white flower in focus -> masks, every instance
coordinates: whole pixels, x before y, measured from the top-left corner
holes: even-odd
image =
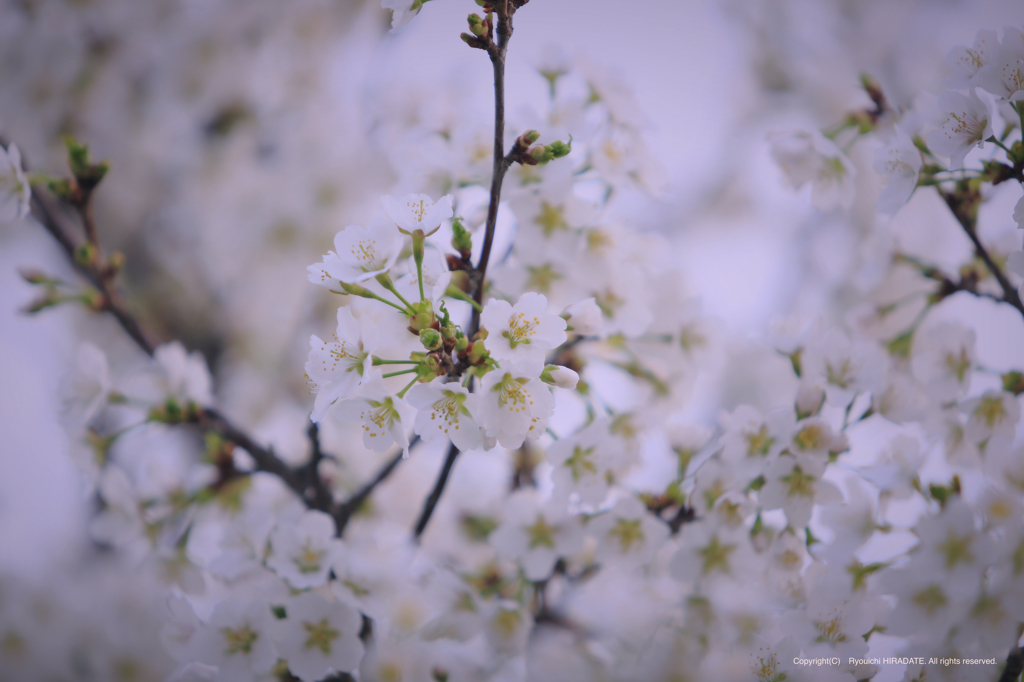
[[[488,330],[486,345],[492,358],[499,361],[515,361],[528,360],[543,361],[546,351],[556,348],[566,341],[566,321],[561,317],[548,313],[546,296],[532,292],[522,294],[514,307],[504,300],[490,299],[481,314],[481,325]]]
[[[91,343],[83,342],[78,349],[75,367],[71,376],[63,402],[62,421],[69,435],[77,436],[80,431],[89,425],[107,403],[111,390],[111,382],[109,366],[105,354]]]
[[[218,682],[250,682],[269,672],[277,658],[271,637],[272,615],[269,603],[261,599],[245,604],[229,599],[217,603],[211,616],[196,636],[195,660],[219,668]]]
[[[381,8],[392,10],[392,24],[390,32],[395,33],[404,28],[419,12],[423,4],[430,0],[381,0]]]
[[[354,398],[339,403],[336,413],[336,418],[341,421],[359,421],[363,430],[363,442],[366,447],[375,452],[383,452],[396,443],[408,454],[409,441],[404,429],[399,407],[405,407],[402,399],[391,397],[385,390],[380,372],[376,372],[373,377],[365,381],[361,389],[362,394]]]
[[[582,547],[584,537],[580,519],[565,512],[564,505],[543,505],[535,489],[525,488],[514,491],[506,500],[501,523],[489,536],[489,543],[502,555],[519,562],[528,580],[541,580],[549,576],[558,558],[572,555]]]
[[[796,131],[789,133],[776,133],[769,136],[772,156],[785,173],[794,189],[799,189],[808,182],[812,183],[812,205],[819,210],[826,211],[837,207],[850,208],[854,200],[856,169],[850,160],[833,142],[816,131]]]
[[[429,233],[438,228],[443,221],[449,219],[453,216],[452,204],[454,199],[451,194],[441,197],[435,204],[428,195],[416,194],[409,194],[397,200],[390,196],[383,196],[381,201],[385,211],[392,220],[402,229],[409,232],[419,229]]]
[[[25,217],[29,211],[31,195],[31,188],[22,169],[20,152],[15,144],[11,143],[6,150],[0,146],[0,224],[9,223]]]
[[[526,437],[538,439],[547,428],[548,420],[554,410],[554,399],[546,385],[539,378],[543,366],[538,362],[526,360],[513,363],[505,362],[484,376],[481,383],[479,419],[486,436],[494,438],[506,449],[520,448]]]
[[[307,266],[309,282],[330,288],[337,282],[356,283],[365,281],[390,270],[400,253],[403,243],[402,236],[389,221],[374,221],[368,228],[352,225],[337,233],[334,242],[336,251],[330,251],[323,258],[322,263]]]
[[[345,548],[342,541],[336,538],[334,520],[324,512],[312,510],[306,512],[295,522],[280,522],[270,536],[271,551],[265,563],[295,589],[305,589],[326,584],[332,564]]]
[[[567,329],[580,336],[601,336],[603,332],[603,314],[594,297],[590,297],[569,306],[563,311],[562,316],[567,320]]]
[[[344,603],[329,600],[314,592],[306,592],[290,599],[285,606],[286,618],[277,623],[275,641],[279,655],[287,661],[289,671],[304,682],[314,682],[328,677],[330,673],[350,672],[358,668],[363,655],[363,646],[358,636],[363,624],[361,614]]]
[[[992,135],[991,115],[987,106],[972,90],[968,96],[950,90],[939,96],[938,103],[941,110],[948,116],[940,129],[932,131],[926,138],[928,146],[933,151],[950,158],[949,169],[962,169],[965,156],[975,146],[984,146],[984,140]]]
[[[961,46],[954,47],[947,53],[946,60],[950,68],[955,72],[955,76],[947,82],[948,88],[961,90],[967,88],[981,68],[992,63],[999,48],[999,43],[996,32],[991,30],[982,30],[977,33],[973,46],[969,48]]]
[[[875,169],[886,178],[886,183],[877,200],[877,207],[880,212],[887,215],[893,215],[907,202],[916,187],[923,162],[921,154],[907,133],[898,126],[894,128],[892,137],[885,146],[879,148],[876,156]]]
[[[197,350],[187,354],[183,345],[178,340],[162,345],[155,350],[154,357],[161,374],[161,386],[165,395],[183,403],[193,402],[200,405],[210,405],[213,401],[211,390],[212,383],[205,359]]]
[[[994,57],[979,69],[974,79],[978,87],[997,96],[1000,101],[1018,102],[1024,100],[1024,33],[1019,28],[1005,27],[1003,39]]]
[[[442,438],[449,438],[460,451],[474,450],[481,446],[480,427],[474,417],[478,396],[470,393],[456,382],[443,383],[443,378],[438,378],[428,383],[415,384],[409,391],[407,395],[408,402],[419,410],[414,423],[415,433],[426,441]]]
[[[310,350],[305,367],[305,371],[312,390],[317,394],[310,419],[314,422],[320,422],[331,405],[338,400],[349,398],[359,385],[369,378],[372,359],[371,355],[377,346],[377,330],[372,324],[360,318],[355,318],[349,307],[340,307],[337,313],[337,326],[333,341],[323,341],[313,334],[310,339]]]

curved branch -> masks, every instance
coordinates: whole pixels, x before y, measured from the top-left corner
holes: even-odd
[[[414,529],[414,538],[419,539],[428,524],[431,517],[441,496],[455,461],[459,453],[459,449],[452,442],[444,463],[433,488],[425,503],[422,511]]]

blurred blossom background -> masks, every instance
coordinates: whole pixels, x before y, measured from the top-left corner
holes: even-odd
[[[0,6],[0,137],[16,141],[31,170],[60,173],[66,164],[61,135],[72,134],[112,166],[94,201],[103,244],[127,256],[122,284],[131,308],[158,339],[178,339],[208,359],[220,408],[295,463],[306,454],[304,428],[313,400],[302,373],[311,335],[332,328],[336,299],[306,281],[305,268],[328,250],[338,229],[365,224],[380,210],[380,195],[422,192],[437,196],[454,189],[437,178],[446,152],[430,140],[440,131],[488,151],[493,111],[490,63],[458,39],[473,2],[433,0],[403,32],[389,34],[390,13],[371,0],[5,0]],[[536,67],[560,58],[622,92],[622,114],[640,131],[638,180],[610,200],[608,220],[649,234],[658,260],[681,266],[680,288],[699,301],[717,336],[684,413],[690,421],[712,426],[720,413],[744,402],[765,411],[786,405],[795,387],[788,359],[772,350],[768,339],[784,318],[842,324],[887,275],[870,267],[892,234],[942,265],[960,263],[971,247],[938,197],[919,192],[894,219],[876,213],[873,202],[882,185],[869,143],[853,148],[859,199],[850,213],[820,212],[811,207],[809,188],[794,192],[768,154],[770,132],[829,127],[871,102],[859,83],[862,72],[877,78],[895,109],[938,94],[950,72],[944,55],[954,45],[971,45],[977,30],[1021,22],[1020,0],[698,0],[627,3],[610,0],[533,0],[516,15],[506,90],[508,130],[540,129],[549,87]],[[0,229],[0,594],[36,590],[72,621],[92,623],[105,644],[150,657],[157,680],[174,668],[158,642],[163,602],[156,574],[115,572],[114,559],[91,549],[88,529],[96,504],[75,460],[84,456],[61,426],[62,391],[82,337],[104,349],[115,370],[130,373],[145,360],[111,319],[68,306],[31,316],[21,312],[35,294],[17,270],[29,265],[73,279],[75,274],[47,234],[29,219]],[[1010,307],[966,295],[948,300],[943,312],[974,326],[979,364],[1001,371],[1024,364],[1024,323]],[[423,495],[394,491],[426,491],[444,452],[425,447],[381,489],[377,505],[392,505],[411,520]],[[1015,188],[1000,186],[982,210],[982,228],[990,238],[1014,237]],[[665,474],[657,457],[634,475],[638,486]],[[376,467],[355,462],[347,475],[359,481]],[[92,669],[92,679],[137,679],[127,674]],[[0,621],[19,617],[0,600]],[[870,448],[873,436],[865,433],[854,447]],[[875,680],[903,679],[890,670]]]

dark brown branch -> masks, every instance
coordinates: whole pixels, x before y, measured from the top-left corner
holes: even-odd
[[[504,0],[500,0],[494,5],[498,20],[496,30],[497,42],[489,44],[487,51],[492,63],[494,82],[495,112],[494,148],[491,186],[484,239],[479,262],[475,269],[476,283],[473,299],[482,306],[486,279],[486,275],[494,238],[502,184],[504,176],[512,160],[506,160],[504,149],[504,71],[507,46],[513,31],[512,20],[515,5],[510,9]],[[479,330],[479,313],[474,308],[469,335],[471,337]]]
[[[459,453],[458,448],[452,443],[433,489],[427,499],[422,510],[414,530],[414,536],[417,540],[422,535],[428,523],[441,496],[455,461]]]
[[[76,269],[101,295],[101,309],[113,315],[125,331],[143,351],[152,357],[156,346],[127,309],[119,293],[111,282],[112,278],[96,265],[82,265],[75,256],[77,248],[59,217],[59,209],[48,195],[44,193],[38,185],[33,185],[32,190],[31,210],[34,216],[41,225],[53,236]]]
[[[337,535],[341,537],[348,522],[378,485],[384,481],[404,458],[404,453],[400,450],[384,465],[375,477],[361,488],[342,504],[338,505],[333,514],[336,523]],[[410,441],[410,450],[420,440],[419,436],[414,436]]]
[[[319,439],[319,426],[312,421],[306,433],[311,445],[310,460],[299,470],[306,489],[302,493],[307,504],[312,508],[331,513],[334,503],[333,494],[319,473],[319,465],[324,456]]]
[[[696,511],[694,508],[685,505],[680,507],[676,514],[670,519],[666,521],[673,535],[677,534],[683,525],[697,520]]]
[[[77,247],[64,223],[59,207],[51,196],[38,186],[32,186],[32,213],[39,223],[52,235],[76,269],[102,296],[100,309],[113,315],[124,330],[147,355],[153,356],[156,346],[127,308],[112,281],[114,274],[101,265],[94,227],[89,242],[97,249],[94,263],[86,264],[76,258]],[[267,448],[261,445],[215,410],[205,407],[194,420],[200,427],[213,432],[247,451],[252,457],[258,470],[278,476],[312,508],[329,512],[332,505],[330,492],[313,468],[312,473],[292,469]],[[78,209],[83,220],[88,216],[87,207]],[[307,493],[312,487],[312,497]]]
[[[982,260],[999,285],[1003,292],[1003,301],[1015,307],[1024,316],[1024,305],[1018,292],[1000,266],[996,264],[978,237],[976,229],[978,205],[982,199],[977,189],[972,189],[966,181],[957,182],[957,187],[955,191],[949,192],[940,190],[940,194],[951,211],[974,246],[976,255]]]

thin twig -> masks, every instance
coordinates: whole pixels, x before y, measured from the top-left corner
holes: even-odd
[[[306,487],[302,494],[309,507],[330,513],[333,509],[334,501],[332,492],[319,473],[319,463],[324,457],[319,438],[319,426],[312,421],[306,433],[311,447],[309,462],[300,470]]]
[[[35,184],[32,188],[32,212],[37,220],[55,239],[77,270],[102,296],[101,310],[111,314],[141,350],[150,356],[154,355],[156,346],[128,310],[109,277],[97,267],[80,263],[75,257],[77,247],[66,229],[60,216],[60,209],[51,197]],[[312,507],[329,511],[330,501],[323,503],[323,491],[327,489],[317,475],[317,482],[313,486],[315,491],[312,501],[306,493],[309,486],[304,475],[288,466],[269,449],[261,445],[214,409],[205,407],[194,421],[202,428],[213,432],[247,451],[252,457],[258,470],[276,475]]]
[[[495,234],[497,216],[503,179],[511,161],[506,162],[504,147],[504,75],[505,59],[508,43],[513,31],[512,20],[512,13],[503,2],[497,2],[494,7],[498,18],[496,30],[497,43],[492,43],[487,49],[492,65],[494,81],[495,112],[494,147],[491,185],[484,240],[479,261],[475,270],[477,279],[473,299],[482,306],[488,264]],[[470,326],[470,338],[478,331],[480,314],[474,309]]]
[[[976,255],[982,260],[1003,291],[1003,301],[1015,307],[1024,316],[1024,304],[1017,290],[1010,281],[1001,267],[996,264],[978,237],[976,229],[977,204],[970,195],[962,197],[955,192],[939,191],[941,196],[974,246]]]
[[[459,453],[459,449],[452,443],[433,489],[425,502],[424,506],[415,527],[414,536],[417,540],[422,535],[428,523],[441,496],[455,461]]]
[[[375,477],[361,488],[343,503],[337,506],[333,514],[336,523],[337,535],[341,537],[348,522],[378,485],[388,478],[393,471],[404,458],[404,452],[400,449],[381,469]],[[419,442],[420,437],[416,434],[410,441],[409,446],[410,450]]]
[[[59,209],[37,184],[32,186],[31,210],[38,222],[54,237],[78,272],[101,294],[102,300],[101,306],[103,310],[112,314],[126,332],[144,352],[151,356],[155,353],[155,345],[126,307],[120,295],[107,276],[96,268],[79,263],[75,257],[76,247],[59,217]]]

